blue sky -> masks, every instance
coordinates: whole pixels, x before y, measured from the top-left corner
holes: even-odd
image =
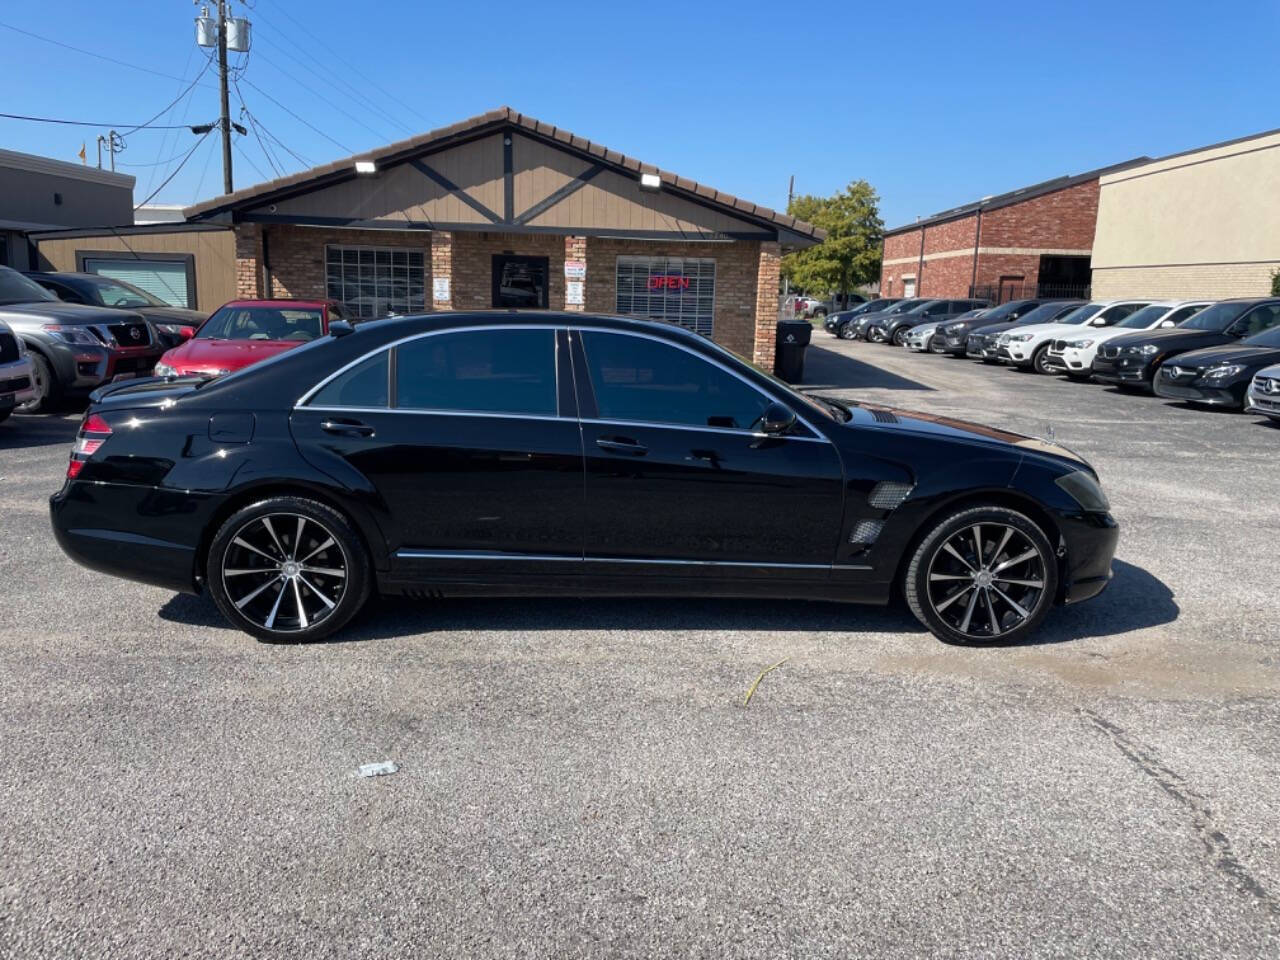
[[[851,179],[866,178],[879,191],[889,227],[989,194],[1147,154],[1155,156],[1278,127],[1274,82],[1280,6],[1241,0],[1223,8],[1170,0],[1160,3],[829,3],[443,3],[420,0],[256,0],[246,12],[255,25],[254,47],[241,81],[245,104],[266,130],[307,162],[322,163],[505,104],[666,169],[782,210],[790,174],[798,192],[832,193]],[[116,123],[144,122],[175,98],[205,63],[194,43],[194,8],[188,0],[133,0],[118,4],[64,0],[53,4],[4,4],[0,22],[156,72],[143,72],[75,53],[0,26],[0,61],[7,65],[1,112]],[[196,141],[189,131],[130,133],[119,169],[137,175],[136,203],[158,187]],[[0,119],[0,146],[70,160],[86,141],[91,164],[98,131]],[[220,159],[215,135],[206,140],[154,200],[186,204],[221,191]],[[159,123],[208,122],[218,115],[213,71]],[[235,153],[237,187],[259,181],[273,169],[252,132]],[[267,139],[272,155],[288,173],[304,164]]]

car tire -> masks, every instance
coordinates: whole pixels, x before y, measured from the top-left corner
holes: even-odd
[[[18,406],[18,411],[27,414],[48,413],[56,407],[61,397],[61,390],[50,364],[42,355],[33,351],[28,351],[32,366],[32,385],[35,390],[35,396],[30,400]]]
[[[207,557],[206,577],[214,603],[232,625],[260,639],[275,642],[307,642],[327,637],[345,626],[366,603],[371,589],[371,562],[362,539],[346,516],[318,501],[293,496],[275,496],[247,505],[226,520],[212,539]]]
[[[1046,343],[1035,351],[1031,359],[1030,366],[1036,373],[1044,375],[1050,375],[1054,372],[1045,366],[1045,364],[1050,344]]]
[[[0,412],[0,423],[2,423],[8,419],[11,415],[13,411],[12,409],[8,409]]]
[[[957,509],[937,520],[916,547],[903,578],[902,590],[910,610],[922,624],[944,643],[965,645],[1017,643],[1034,633],[1052,608],[1058,585],[1058,569],[1054,549],[1042,528],[1023,513],[1004,507],[988,505]],[[979,557],[974,542],[976,529],[983,556]]]
[[[838,337],[843,340],[857,340],[856,331],[852,323],[846,322],[839,327],[838,332]]]
[[[894,345],[898,346],[902,346],[905,342],[909,330],[905,327],[897,327],[894,331],[891,338]]]

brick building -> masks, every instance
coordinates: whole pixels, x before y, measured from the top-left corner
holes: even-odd
[[[784,250],[819,243],[824,232],[803,222],[645,164],[505,107],[475,118],[367,153],[229,194],[184,210],[188,221],[225,224],[235,232],[236,290],[239,296],[333,297],[361,316],[457,309],[546,308],[641,316],[680,322],[768,368],[773,362],[780,257]]]
[[[1145,162],[1145,157],[1078,175],[1066,176],[958,207],[885,232],[880,293],[885,296],[985,297],[1001,302],[1024,296],[1085,296],[1090,282],[1090,262],[1097,218],[1100,177]]]

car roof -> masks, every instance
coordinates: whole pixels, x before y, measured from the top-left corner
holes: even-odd
[[[319,299],[285,298],[275,298],[273,299],[236,299],[223,304],[223,307],[321,307],[334,305],[338,301]]]

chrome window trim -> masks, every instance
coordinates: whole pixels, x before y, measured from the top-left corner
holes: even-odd
[[[758,439],[779,439],[809,442],[832,443],[829,439],[820,435],[814,436],[780,435],[735,428],[731,428],[631,420],[618,420],[603,418],[579,418],[579,423],[607,426],[625,425],[648,428],[718,433]]]
[[[415,408],[407,409],[384,407],[370,407],[313,405],[300,409],[331,413],[354,412],[358,411],[400,415],[417,415],[467,417],[480,417],[576,423],[575,418],[549,414],[537,414],[515,413],[500,411],[474,411],[426,408]]]
[[[713,357],[709,357],[673,340],[641,331],[623,330],[607,327],[564,324],[497,324],[461,327],[454,326],[412,334],[370,350],[344,365],[306,391],[293,405],[293,409],[304,407],[313,396],[335,379],[381,351],[388,351],[409,342],[428,337],[460,332],[506,330],[566,330],[570,332],[600,332],[651,340],[674,347],[713,365],[739,380],[769,400],[780,402],[777,397],[766,392],[758,385]],[[530,419],[575,419],[559,415],[527,414],[474,411],[402,410],[388,406],[384,407],[313,407],[330,412],[340,412],[346,409],[367,411],[516,417]],[[681,424],[667,424],[597,418],[585,420],[578,418],[578,423],[627,424],[668,428],[718,431],[751,436],[770,436],[749,431]],[[796,418],[815,436],[811,437],[786,436],[787,439],[834,443],[796,410]],[[558,383],[559,368],[558,356],[554,356],[557,378],[557,405],[559,396]]]

